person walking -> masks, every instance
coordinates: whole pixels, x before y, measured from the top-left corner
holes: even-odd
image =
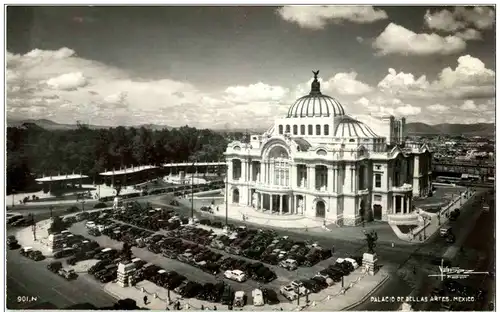
[[[148,303],[148,297],[146,296],[143,297],[144,305],[147,305]]]

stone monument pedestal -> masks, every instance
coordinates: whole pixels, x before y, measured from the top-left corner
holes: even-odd
[[[133,274],[136,269],[135,264],[131,262],[120,262],[118,266],[117,273],[117,283],[122,287],[127,287],[131,284],[130,280]]]
[[[54,253],[52,252],[58,251],[63,249],[64,237],[62,234],[50,234],[47,239],[47,244],[49,252]]]
[[[377,256],[374,252],[374,254],[368,253],[364,253],[363,256],[362,264],[363,266],[363,272],[369,272],[367,273],[373,276],[376,273],[377,269],[377,264],[376,266],[377,260],[378,262]]]

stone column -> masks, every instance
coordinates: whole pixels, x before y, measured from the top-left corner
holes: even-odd
[[[333,191],[334,193],[338,193],[339,192],[338,185],[339,185],[338,178],[338,167],[336,164],[333,168]]]
[[[393,192],[393,206],[392,208],[393,214],[396,214],[396,197]]]
[[[309,184],[309,189],[316,190],[316,170],[315,165],[309,165],[307,166],[308,170],[308,182],[309,180],[308,186]]]
[[[264,163],[262,160],[260,163],[259,181],[261,183],[263,183],[265,181],[264,179],[265,177],[265,172]]]
[[[279,195],[279,214],[282,215],[283,213],[283,195]]]
[[[334,183],[334,177],[333,166],[329,165],[331,166],[327,166],[327,188],[326,188],[328,193],[335,192],[334,187],[333,189]]]
[[[233,180],[233,163],[231,159],[228,159],[227,162],[227,169],[228,167],[227,173],[227,177],[228,175],[227,180],[229,181]]]
[[[272,194],[268,195],[270,196],[270,211],[272,214],[273,210],[273,196]]]
[[[289,214],[293,214],[292,196],[288,195],[287,194],[288,204],[288,212]]]
[[[263,194],[259,192],[258,195],[259,193],[259,207],[258,207],[262,212],[263,210]]]
[[[242,171],[241,174],[242,181],[244,182],[248,181],[247,178],[247,167],[248,161],[247,159],[243,159],[241,162],[242,169],[240,170]]]

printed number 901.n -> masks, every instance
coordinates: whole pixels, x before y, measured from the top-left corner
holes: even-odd
[[[39,299],[35,296],[18,296],[17,298],[17,302],[20,303],[26,303],[35,302]]]

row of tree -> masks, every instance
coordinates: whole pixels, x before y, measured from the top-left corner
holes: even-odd
[[[47,130],[31,123],[18,127],[7,127],[7,192],[26,190],[36,177],[62,174],[81,173],[94,178],[101,172],[108,170],[149,164],[156,165],[172,162],[184,162],[197,160],[202,162],[217,161],[221,160],[228,142],[233,139],[241,139],[244,133],[224,133],[216,132],[206,129],[201,130],[187,126],[173,129],[153,130],[145,128],[121,127],[94,130],[84,126],[71,130]]]

